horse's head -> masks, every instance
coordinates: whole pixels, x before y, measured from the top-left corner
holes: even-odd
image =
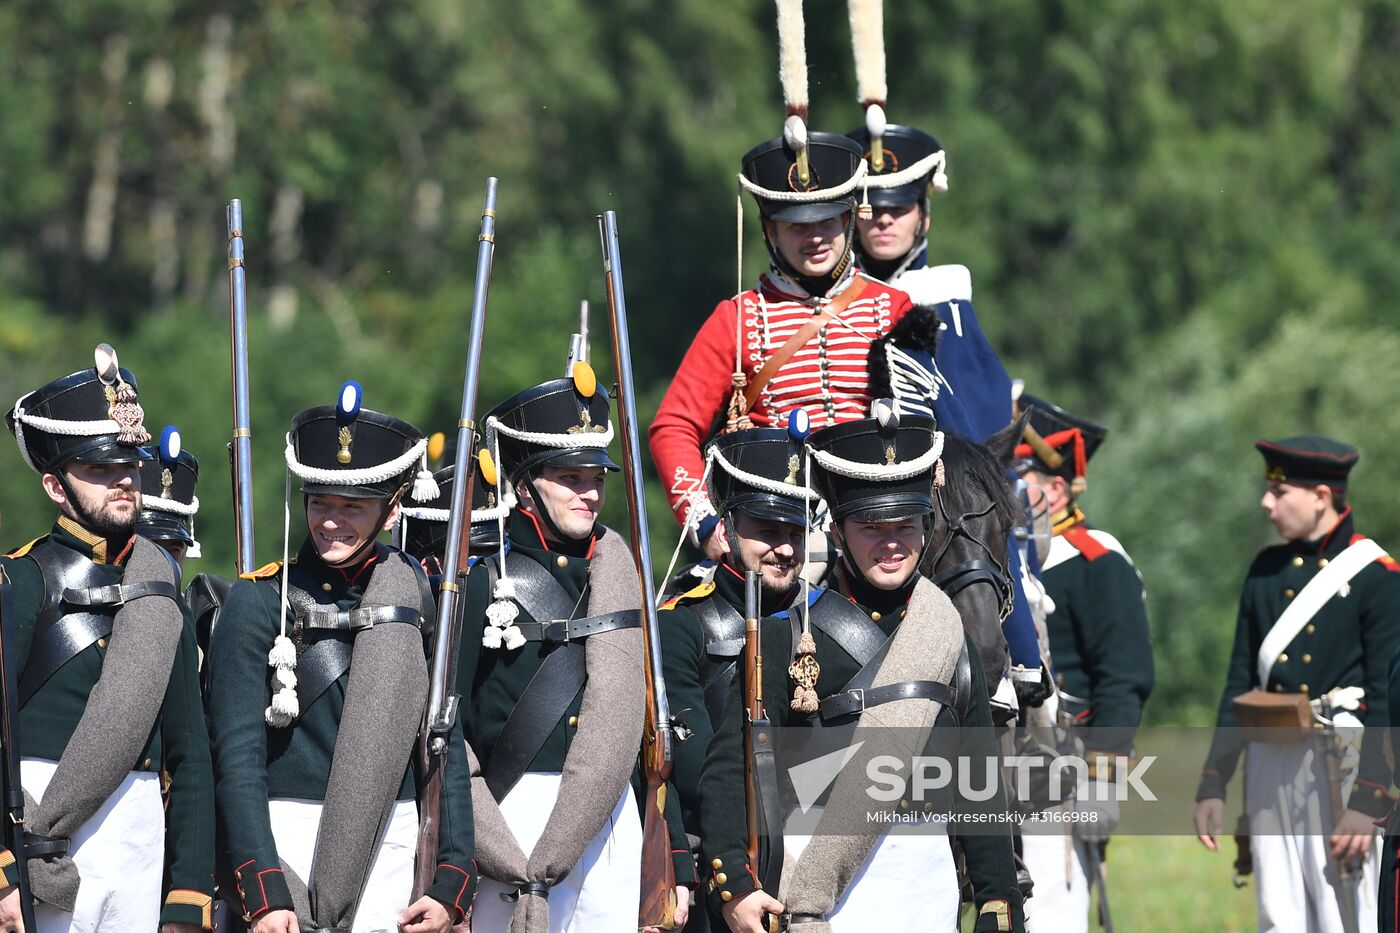
[[[943,484],[934,488],[935,509],[931,538],[920,569],[953,600],[978,651],[991,685],[999,681],[1009,664],[1007,647],[1000,624],[1011,612],[1015,589],[1009,576],[1008,543],[1010,533],[1020,520],[1020,509],[1006,472],[1024,424],[1024,416],[981,445],[945,431],[943,454]]]

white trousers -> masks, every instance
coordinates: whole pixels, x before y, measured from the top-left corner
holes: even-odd
[[[69,852],[81,879],[72,914],[44,903],[36,903],[35,918],[39,933],[125,933],[157,930],[162,906],[165,824],[158,775],[148,772],[131,772],[96,813],[71,836]],[[27,757],[21,761],[21,783],[37,801],[41,801],[58,764],[54,761]]]
[[[949,839],[937,826],[925,824],[893,824],[883,833],[828,917],[833,933],[899,933],[905,931],[924,933],[955,933],[959,928],[961,897]],[[812,840],[811,834],[784,832],[785,861],[798,858]],[[812,817],[823,809],[814,806],[802,820],[802,825],[813,826]]]
[[[1255,742],[1249,745],[1245,779],[1260,933],[1343,933],[1338,901],[1340,886],[1335,868],[1329,857],[1329,836],[1332,824],[1330,793],[1326,783],[1326,757],[1315,752],[1309,743],[1271,744]],[[1360,931],[1371,933],[1376,931],[1380,836],[1374,838],[1360,881],[1354,884]]]
[[[1088,855],[1086,845],[1073,837],[1068,828],[1070,824],[1060,824],[1066,828],[1064,833],[1022,834],[1023,858],[1034,882],[1033,894],[1025,903],[1027,926],[1036,933],[1051,930],[1061,933],[1085,933],[1088,929],[1090,898]]]
[[[363,895],[352,923],[353,933],[374,933],[397,930],[398,918],[409,905],[412,889],[418,828],[417,806],[414,800],[400,800],[393,804],[382,841],[372,863]],[[269,815],[279,857],[308,885],[315,883],[311,873],[324,803],[316,800],[274,798],[269,801]]]
[[[635,933],[640,909],[642,830],[636,798],[629,782],[608,820],[591,841],[576,866],[548,894],[550,933]],[[560,773],[532,772],[524,775],[501,803],[502,814],[523,851],[529,855],[540,838],[559,795]],[[501,900],[500,894],[513,893],[512,888],[484,876],[480,881],[472,918],[472,933],[500,933],[508,929],[515,904]]]

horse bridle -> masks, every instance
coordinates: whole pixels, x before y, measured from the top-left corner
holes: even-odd
[[[964,537],[987,554],[987,558],[964,561],[937,572],[930,579],[950,598],[968,587],[978,583],[992,584],[998,595],[999,617],[1002,622],[1011,614],[1014,601],[1014,590],[1004,563],[997,561],[991,546],[966,528],[969,520],[985,517],[995,509],[996,501],[989,501],[985,508],[979,511],[962,513],[955,521],[949,520],[946,535],[929,566],[936,569],[958,536]],[[943,488],[935,485],[934,489],[938,513],[948,516],[943,501]]]

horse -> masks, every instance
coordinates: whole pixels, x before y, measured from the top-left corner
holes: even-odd
[[[952,599],[962,618],[965,631],[976,648],[985,670],[989,690],[994,691],[1009,667],[1009,652],[1001,624],[1011,613],[1016,591],[1007,554],[1010,532],[1025,519],[1007,473],[1013,451],[1024,428],[1024,416],[989,438],[984,446],[945,430],[942,457],[942,483],[934,486],[934,512],[929,542],[921,559],[919,570]]]

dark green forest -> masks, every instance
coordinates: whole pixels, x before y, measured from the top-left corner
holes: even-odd
[[[742,152],[782,129],[773,8],[766,0],[534,0],[530,3],[112,0],[75,4],[12,0],[0,6],[0,406],[50,378],[91,365],[91,347],[106,339],[138,377],[149,426],[177,423],[202,464],[202,569],[229,573],[234,546],[225,448],[231,427],[224,205],[243,199],[248,267],[259,559],[279,553],[283,431],[295,410],[331,401],[341,380],[360,379],[368,406],[400,413],[431,432],[456,423],[484,178],[502,179],[481,404],[560,374],[581,298],[604,307],[595,214],[618,211],[642,415],[652,412],[695,328],[735,286],[735,175]],[[979,316],[1010,370],[1033,390],[1112,428],[1091,470],[1085,511],[1132,551],[1147,582],[1159,677],[1149,722],[1206,723],[1218,696],[1240,584],[1251,555],[1273,534],[1257,505],[1263,478],[1254,438],[1322,430],[1362,449],[1350,497],[1362,531],[1400,548],[1400,506],[1385,480],[1400,459],[1400,322],[1394,312],[1400,271],[1400,6],[1386,0],[1177,0],[888,0],[889,118],[928,129],[946,145],[951,189],[934,201],[930,260],[970,266]],[[813,128],[843,132],[860,124],[844,2],[806,3]],[[9,441],[0,445],[2,542],[13,547],[45,531],[52,515]],[[658,559],[669,553],[676,532],[657,489],[650,508]],[[766,261],[752,208],[744,245],[749,282]],[[604,317],[594,316],[594,356],[607,376]]]

